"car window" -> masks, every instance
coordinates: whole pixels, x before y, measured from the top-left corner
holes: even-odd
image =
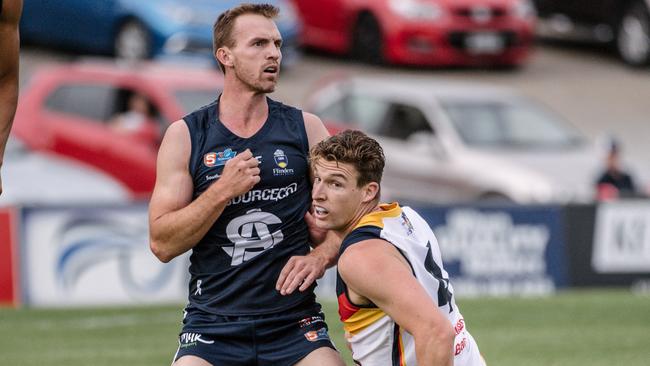
[[[387,112],[382,126],[378,134],[388,137],[404,140],[408,139],[412,135],[416,133],[421,132],[433,134],[433,130],[421,110],[415,107],[402,104],[392,104]]]
[[[367,133],[376,134],[380,132],[380,127],[385,119],[390,107],[388,102],[376,98],[361,96],[355,96],[348,99],[348,107],[347,112],[350,117],[349,120],[353,121],[361,130]]]
[[[219,90],[207,89],[187,89],[183,90],[178,90],[174,91],[174,95],[186,113],[188,113],[199,108],[214,102],[217,98],[220,92]]]
[[[507,146],[525,148],[538,148],[576,145],[582,143],[583,139],[574,129],[558,118],[531,103],[525,101],[501,102],[467,101],[442,101],[442,105],[454,126],[463,140],[469,145],[489,147]]]
[[[46,98],[45,107],[50,110],[96,121],[101,122],[107,121],[114,113],[115,105],[117,97],[117,89],[108,85],[73,84],[61,86]]]

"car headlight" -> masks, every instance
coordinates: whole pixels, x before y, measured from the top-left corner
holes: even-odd
[[[521,18],[526,18],[533,17],[537,14],[534,5],[530,0],[519,0],[514,3],[512,10],[515,16]]]
[[[435,20],[440,18],[443,14],[443,10],[439,5],[427,2],[426,3],[418,0],[389,0],[389,8],[397,14],[407,19],[416,20]]]

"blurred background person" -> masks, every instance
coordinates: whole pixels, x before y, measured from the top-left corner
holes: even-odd
[[[114,116],[109,122],[109,125],[116,130],[122,132],[135,132],[141,129],[147,122],[153,118],[149,101],[144,95],[134,92],[128,97],[127,110]]]
[[[612,139],[609,144],[605,162],[605,169],[599,177],[596,183],[597,189],[598,200],[606,200],[627,197],[633,197],[638,195],[635,185],[634,180],[630,174],[623,169],[621,161],[621,148],[620,144],[617,140]]]
[[[17,104],[18,96],[19,50],[19,33],[18,26],[22,8],[22,0],[0,0],[0,169],[1,169],[5,150]],[[2,181],[0,176],[0,195],[2,192]]]

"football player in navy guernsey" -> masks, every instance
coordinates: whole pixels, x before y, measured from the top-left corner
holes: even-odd
[[[358,131],[346,131],[320,142],[311,151],[311,163],[314,179],[312,193],[315,223],[323,229],[331,230],[343,238],[338,261],[337,291],[340,315],[355,363],[365,366],[426,365],[485,366],[477,345],[467,329],[465,322],[455,302],[454,293],[445,270],[436,238],[425,220],[409,207],[400,207],[399,203],[379,204],[380,184],[385,161],[382,148],[375,140]]]
[[[0,169],[2,166],[5,148],[7,143],[16,109],[18,97],[18,86],[19,82],[18,78],[19,66],[19,21],[22,10],[22,0],[0,0]],[[0,176],[0,195],[2,192],[2,181]]]
[[[173,365],[344,365],[330,338],[324,317],[314,295],[315,280],[323,275],[326,268],[335,264],[340,242],[330,240],[318,230],[310,230],[311,185],[308,155],[310,147],[327,137],[327,132],[319,118],[268,98],[267,94],[274,91],[280,72],[282,38],[273,20],[278,14],[278,9],[268,4],[242,4],[221,14],[214,25],[214,54],[224,74],[224,90],[215,101],[175,122],[167,129],[158,154],[156,184],[151,199],[149,213],[151,250],[164,263],[191,250],[189,295]]]

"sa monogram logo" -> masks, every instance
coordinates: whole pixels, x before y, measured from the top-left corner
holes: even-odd
[[[278,230],[272,233],[269,230],[268,225],[281,224],[282,222],[278,217],[270,213],[263,212],[259,209],[254,209],[249,211],[244,215],[234,219],[226,226],[226,232],[233,245],[221,247],[225,252],[232,257],[231,266],[238,265],[253,258],[282,241],[283,237],[282,231]]]

